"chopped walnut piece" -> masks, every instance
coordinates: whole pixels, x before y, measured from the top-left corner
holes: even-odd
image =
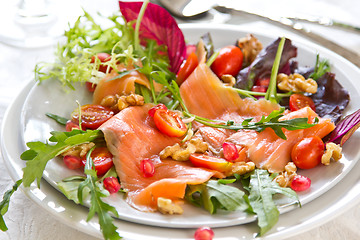
[[[204,153],[208,148],[208,144],[199,139],[191,139],[190,141],[181,146],[177,143],[175,145],[167,147],[160,152],[160,158],[163,159],[170,157],[175,160],[180,161],[185,161],[189,160],[190,154],[197,152],[198,153]]]
[[[119,96],[118,94],[113,95],[109,95],[103,98],[100,104],[101,105],[105,107],[107,107],[116,112],[118,112],[128,107],[129,106],[140,106],[144,104],[144,100],[143,96],[136,94],[132,93],[128,95],[123,95]]]
[[[326,143],[326,149],[322,157],[321,162],[321,163],[325,165],[329,165],[330,164],[330,160],[333,159],[334,161],[338,161],[342,156],[342,148],[338,145],[332,142],[328,142],[330,143]]]
[[[236,81],[236,80],[233,76],[229,74],[226,74],[221,76],[221,80],[223,81],[226,86],[230,86],[231,87],[235,85]]]
[[[297,175],[296,170],[297,172],[297,168],[293,162],[289,162],[285,167],[285,171],[281,172],[274,180],[275,181],[279,184],[280,187],[289,187],[293,178],[293,177]]]
[[[96,145],[92,142],[88,143],[86,143],[79,145],[73,147],[66,151],[61,154],[63,156],[69,155],[74,156],[81,157],[85,156],[90,149]]]
[[[302,75],[297,73],[288,75],[281,73],[277,75],[277,85],[279,89],[284,91],[301,92],[316,93],[317,91],[318,86],[316,81],[310,78],[309,79],[305,79]]]
[[[246,66],[250,65],[255,59],[258,54],[262,49],[263,47],[260,41],[255,37],[251,34],[248,34],[247,36],[238,40],[237,44],[238,46],[242,51],[244,58],[244,64],[242,65]]]
[[[255,165],[253,162],[249,161],[250,162],[236,162],[232,164],[231,169],[227,172],[224,174],[227,176],[231,176],[235,174],[237,174],[242,175],[250,172],[254,170],[255,169]]]
[[[144,97],[140,95],[132,93],[128,95],[123,95],[119,97],[117,105],[119,110],[120,111],[124,109],[129,106],[140,106],[144,105]]]
[[[157,199],[157,203],[158,209],[162,214],[171,214],[169,215],[178,214],[182,214],[183,212],[183,210],[181,206],[172,202],[172,200],[165,198],[160,197]]]

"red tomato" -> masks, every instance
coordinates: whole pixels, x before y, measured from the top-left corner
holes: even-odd
[[[65,127],[67,132],[70,132],[74,129],[79,129],[79,125],[78,124],[73,122],[70,120],[68,120]],[[85,130],[84,127],[83,130]]]
[[[324,152],[325,147],[323,142],[321,138],[317,136],[311,136],[313,137],[308,137],[303,139],[294,145],[292,149],[291,156],[292,160],[297,167],[303,169],[308,169],[312,168],[316,166],[321,162],[321,158]]]
[[[98,84],[90,83],[92,82],[87,82],[85,83],[86,89],[90,92],[94,92],[97,85]]]
[[[185,62],[181,65],[179,72],[178,72],[176,81],[178,85],[179,85],[186,80],[198,65],[198,59],[195,53],[193,51],[188,57]]]
[[[209,227],[203,227],[199,228],[195,231],[194,238],[196,240],[212,240],[214,236],[214,234],[213,230]]]
[[[117,178],[115,177],[106,177],[103,181],[103,185],[105,189],[109,191],[110,194],[116,193],[120,190],[121,186]]]
[[[295,111],[308,106],[314,111],[316,111],[316,109],[315,105],[313,101],[310,97],[305,96],[302,94],[293,94],[290,96],[289,105],[291,111]]]
[[[154,108],[153,106],[148,112],[148,114],[152,117],[154,117],[155,112],[159,109],[162,109],[167,110],[167,108],[164,104],[160,103],[161,104],[157,104]]]
[[[86,104],[88,105],[83,105],[81,108],[81,124],[84,128],[89,129],[96,129],[102,124],[112,117],[114,114],[114,112],[107,108],[100,105],[90,104]],[[78,109],[75,109],[71,115],[71,121],[76,123],[79,122],[79,113]]]
[[[295,191],[304,191],[311,187],[311,180],[308,178],[304,176],[300,175],[295,175],[297,176],[294,176],[290,184],[290,187]]]
[[[94,63],[95,61],[96,56],[101,62],[106,62],[110,60],[111,59],[111,55],[107,53],[100,53],[96,54],[97,55],[91,57],[91,63]],[[106,73],[107,69],[107,66],[105,65],[100,64],[99,68],[98,70],[102,72]]]
[[[230,169],[232,165],[232,163],[225,160],[225,159],[207,155],[196,153],[194,153],[190,155],[189,159],[193,164],[193,165],[197,167],[201,167],[209,169],[216,170],[220,172],[224,172]]]
[[[239,72],[241,69],[243,61],[243,54],[239,47],[233,46],[228,46],[223,48],[219,51],[219,54],[213,63],[212,62],[211,68],[214,72],[220,79],[224,74],[229,74],[235,77]]]
[[[63,161],[66,166],[70,169],[80,169],[78,168],[82,167],[82,162],[80,158],[76,156],[70,155],[66,155],[65,157],[64,155]]]
[[[155,111],[154,117],[154,121],[156,126],[159,130],[161,132],[171,137],[179,137],[183,136],[186,132],[187,128],[185,124],[177,113],[168,110],[162,109],[157,109],[159,110]]]
[[[90,155],[94,163],[95,169],[97,171],[97,175],[100,176],[104,175],[113,165],[113,156],[110,152],[106,147],[97,147],[92,151],[91,155]],[[85,166],[86,162],[86,156],[85,156],[81,158],[83,166]]]

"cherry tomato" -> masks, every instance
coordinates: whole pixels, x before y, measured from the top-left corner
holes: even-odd
[[[318,165],[321,161],[322,156],[324,152],[325,147],[323,142],[321,138],[317,136],[313,136],[311,137],[307,137],[303,139],[294,145],[292,149],[291,156],[292,160],[297,167],[303,169],[309,169],[314,167]]]
[[[114,114],[114,112],[108,108],[104,107],[100,105],[90,104],[86,104],[88,105],[83,105],[81,108],[81,124],[84,128],[89,129],[96,129],[102,124],[112,117]],[[75,109],[71,115],[71,121],[75,123],[79,122],[79,110]]]
[[[96,55],[91,57],[91,63],[94,63],[96,58],[97,58],[102,62],[106,62],[110,60],[111,59],[111,55],[107,53],[97,53]],[[107,69],[108,66],[101,64],[100,65],[98,70],[102,72],[106,73]]]
[[[92,83],[87,81],[85,84],[86,88],[89,92],[94,92],[97,85],[97,84]]]
[[[213,63],[212,62],[211,68],[214,72],[220,79],[224,74],[229,74],[235,77],[239,72],[241,69],[243,61],[243,54],[239,47],[233,46],[228,46],[223,48],[219,51],[219,54]]]
[[[212,240],[214,236],[214,234],[213,230],[209,227],[202,227],[197,229],[194,235],[194,239],[197,240]]]
[[[110,152],[106,147],[97,147],[92,151],[91,155],[90,155],[94,163],[95,169],[97,171],[97,175],[100,176],[104,175],[113,165],[113,156]],[[82,162],[82,165],[85,166],[86,162],[86,156],[85,156],[81,158]]]
[[[80,169],[78,168],[82,167],[82,162],[80,158],[76,156],[70,155],[66,155],[65,157],[64,155],[63,161],[66,166],[70,169]]]
[[[183,136],[186,132],[187,128],[185,124],[177,113],[168,110],[162,109],[157,109],[159,110],[155,111],[154,117],[154,121],[156,126],[159,130],[161,132],[171,137],[179,137]]]
[[[162,109],[167,110],[167,108],[164,104],[160,103],[161,104],[157,104],[154,108],[153,106],[148,112],[148,114],[152,117],[154,117],[155,112],[159,109]]]
[[[116,193],[120,190],[121,186],[117,178],[115,177],[106,177],[103,181],[103,185],[105,189],[109,191],[110,194]]]
[[[311,180],[308,178],[304,176],[300,175],[295,175],[297,176],[294,176],[290,184],[290,187],[295,191],[304,191],[311,187]]]
[[[145,159],[140,161],[140,168],[142,172],[144,177],[149,178],[147,177],[152,177],[155,173],[155,168],[153,162],[149,159]]]
[[[207,155],[196,153],[194,153],[190,155],[189,159],[193,164],[193,165],[197,167],[201,167],[209,169],[216,170],[220,172],[224,172],[230,169],[232,165],[232,163],[225,160],[225,159]]]
[[[305,96],[302,94],[293,94],[290,96],[289,105],[291,111],[295,111],[308,106],[314,111],[316,111],[316,109],[315,105],[313,101],[310,97]]]
[[[239,157],[239,153],[237,148],[235,144],[234,143],[224,142],[222,145],[224,158],[228,161],[233,162]]]
[[[178,85],[179,85],[186,80],[198,65],[198,59],[195,53],[193,51],[188,57],[185,62],[181,65],[179,72],[178,72],[176,81]]]
[[[65,128],[67,132],[70,132],[74,129],[78,129],[80,128],[78,124],[73,122],[70,120],[68,121],[67,122]],[[85,130],[84,127],[81,129]]]

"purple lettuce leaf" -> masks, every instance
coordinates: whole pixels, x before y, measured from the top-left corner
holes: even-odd
[[[339,122],[338,123],[332,133],[330,134],[329,139],[327,142],[333,142],[342,146],[350,137],[360,126],[360,109],[355,112],[347,116]]]
[[[144,38],[156,40],[159,45],[163,44],[167,46],[168,55],[170,63],[170,70],[176,74],[186,56],[186,46],[183,33],[178,26],[174,18],[163,8],[150,2],[147,6],[145,13],[141,22],[140,31],[140,38]],[[120,10],[125,19],[129,22],[137,19],[143,2],[127,2],[119,1]]]
[[[316,113],[321,117],[327,117],[332,119],[336,123],[341,119],[342,113],[348,104],[350,100],[350,96],[347,90],[343,88],[341,84],[335,79],[335,74],[328,72],[321,77],[317,80],[318,85],[318,89],[316,93],[310,96],[313,100],[315,104],[316,108]]]
[[[260,52],[252,63],[247,67],[241,70],[237,77],[237,81],[235,87],[242,89],[249,90],[251,89],[257,79],[266,78],[270,77],[273,64],[276,54],[280,40],[279,38],[273,42]],[[280,70],[289,68],[288,64],[290,59],[297,56],[297,49],[292,43],[290,39],[286,39],[283,50],[279,67]]]

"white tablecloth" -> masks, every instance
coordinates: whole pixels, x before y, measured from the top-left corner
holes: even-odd
[[[11,201],[9,212],[5,215],[5,220],[9,228],[8,232],[0,232],[0,239],[11,239],[15,240],[20,239],[24,240],[65,239],[89,240],[94,238],[84,233],[78,231],[66,225],[27,198],[20,190],[14,194]],[[2,122],[4,115],[6,109],[28,79],[32,78],[35,64],[40,61],[51,61],[54,48],[48,47],[33,49],[24,49],[11,47],[0,43],[0,123]],[[360,206],[356,206],[331,221],[326,222],[322,225],[292,238],[293,240],[308,239],[322,239],[333,240],[342,239],[353,240],[360,239]],[[360,33],[358,35],[321,27],[314,28],[329,38],[351,49],[360,53]],[[117,9],[117,1],[97,1],[64,1],[67,8],[59,9],[60,12],[82,4],[87,10],[92,11],[103,10],[107,13]],[[355,0],[329,1],[322,1],[318,0],[313,2],[322,3],[329,3],[338,8],[340,12],[348,12],[360,25],[360,1]],[[6,168],[2,163],[3,159],[0,156],[0,191],[1,195],[13,185],[13,181],[8,174]],[[234,23],[241,22],[243,20],[234,18],[229,22]],[[2,7],[7,6],[8,1],[1,0]],[[263,27],[268,27],[261,23],[256,23]],[[0,22],[1,25],[6,23]]]

